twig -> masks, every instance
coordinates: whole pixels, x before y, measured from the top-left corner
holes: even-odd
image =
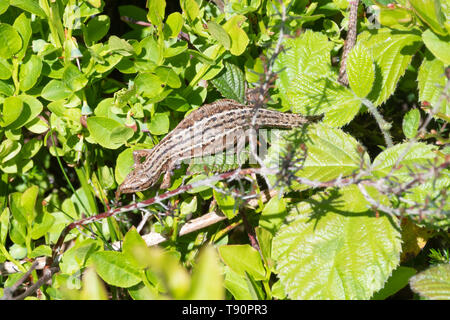
[[[13,297],[14,292],[19,288],[19,286],[27,280],[33,270],[38,266],[38,262],[34,261],[30,268],[24,274],[19,280],[10,287],[5,288],[4,290],[4,294],[0,299],[1,300],[11,300]]]

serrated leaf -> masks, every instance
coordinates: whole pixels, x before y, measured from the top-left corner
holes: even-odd
[[[347,68],[346,70],[350,86],[353,91],[358,97],[362,98],[366,97],[369,93],[371,91],[375,75],[374,70],[373,60],[368,51],[363,45],[357,44],[350,52],[348,56],[347,64]]]
[[[225,70],[219,75],[212,80],[212,82],[214,85],[225,98],[232,99],[241,103],[245,103],[245,88],[244,75],[242,71],[235,65],[227,62],[225,62]]]
[[[308,115],[325,114],[324,122],[333,126],[341,126],[352,120],[360,109],[361,103],[351,90],[341,85],[335,80],[336,76],[331,69],[331,52],[333,45],[324,34],[308,30],[295,39],[286,39],[284,45],[290,49],[281,54],[275,63],[276,70],[280,70],[279,77],[276,82],[280,90],[283,106],[292,109],[293,112]]]
[[[432,107],[436,107],[440,102],[440,110],[443,114],[448,115],[450,114],[450,104],[446,100],[441,98],[446,81],[445,72],[445,67],[443,62],[429,55],[424,58],[424,59],[419,69],[418,77],[419,101],[424,102],[428,102]]]
[[[375,219],[374,212],[367,209],[369,204],[356,186],[351,186],[319,193],[306,202],[299,203],[291,212],[290,223],[282,226],[273,240],[273,256],[277,263],[276,269],[281,282],[290,299],[369,299],[373,293],[381,289],[395,267],[400,263],[401,239],[397,223],[384,214]],[[374,189],[366,188],[370,195],[383,203],[387,200],[380,197]]]
[[[437,300],[450,300],[450,264],[441,264],[430,268],[422,272],[411,278],[410,285],[413,291],[428,299]]]
[[[91,258],[100,277],[109,284],[119,287],[128,288],[141,282],[141,274],[138,269],[126,259],[126,257],[123,253],[110,251],[95,252]]]
[[[359,143],[352,136],[337,128],[331,128],[323,124],[315,124],[307,127],[305,131],[301,130],[285,131],[284,135],[273,136],[271,140],[272,145],[269,147],[267,157],[264,161],[268,167],[279,167],[281,164],[280,160],[284,157],[289,149],[289,145],[294,146],[304,143],[307,151],[306,159],[302,164],[302,169],[295,173],[296,176],[316,181],[328,181],[351,174],[359,169],[361,164],[361,156],[358,150]],[[296,148],[296,153],[292,161],[300,161],[304,156],[304,152],[300,148]],[[309,187],[294,182],[291,187],[297,190],[302,190]],[[368,155],[365,151],[362,156],[365,164],[369,164],[370,160]],[[270,180],[274,182],[275,177],[270,176]]]
[[[388,99],[392,95],[396,88],[399,80],[403,75],[413,56],[420,47],[422,43],[419,35],[415,33],[405,33],[397,34],[392,32],[386,28],[380,28],[374,34],[366,31],[358,35],[358,41],[370,50],[375,63],[375,79],[372,90],[368,96],[369,99],[374,102],[376,106],[380,105]]]
[[[388,174],[401,155],[402,159],[399,163],[402,167],[393,171],[391,174],[401,181],[406,181],[412,178],[409,169],[417,172],[420,170],[415,167],[417,165],[425,165],[428,161],[432,161],[438,156],[432,151],[436,150],[436,147],[432,145],[428,145],[424,143],[415,143],[411,146],[409,143],[398,144],[385,150],[374,159],[372,166],[372,171],[375,177],[382,177]],[[424,171],[422,168],[420,171]]]
[[[372,300],[383,300],[396,293],[407,285],[409,280],[412,276],[416,274],[416,270],[413,268],[401,266],[395,269],[385,285],[380,291],[376,292],[372,298]]]
[[[418,109],[412,109],[406,114],[405,115],[403,119],[402,126],[403,132],[407,138],[411,139],[415,137],[417,134],[420,122],[420,113]]]
[[[265,270],[260,256],[258,251],[249,245],[224,245],[219,247],[219,252],[220,256],[225,263],[227,265],[237,273],[242,276],[245,276],[245,272],[246,272],[253,276],[255,280],[265,280]]]

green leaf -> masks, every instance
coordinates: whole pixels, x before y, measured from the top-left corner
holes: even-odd
[[[169,130],[170,121],[169,118],[168,113],[156,113],[152,118],[150,123],[148,124],[148,128],[151,134],[156,135],[161,135],[166,134]]]
[[[396,88],[400,77],[404,74],[406,69],[410,63],[413,56],[422,44],[420,36],[414,33],[394,33],[386,28],[381,28],[375,33],[365,31],[358,35],[358,41],[363,45],[368,48],[375,62],[375,81],[371,92],[368,97],[372,101],[378,106],[384,102],[392,95]]]
[[[218,41],[221,45],[225,47],[225,49],[229,50],[231,46],[231,41],[230,37],[223,27],[215,21],[211,21],[207,23],[208,31],[214,39]]]
[[[84,268],[92,254],[96,252],[101,249],[101,243],[97,240],[90,239],[86,239],[81,241],[77,241],[74,246],[69,249],[63,254],[62,259],[60,265],[62,272],[69,275],[76,274],[80,269]]]
[[[24,212],[22,205],[21,207],[21,200],[22,194],[18,192],[14,192],[9,195],[9,204],[12,215],[14,218],[20,225],[25,226],[27,225],[27,214],[28,213]]]
[[[21,99],[18,97],[12,96],[7,98],[3,101],[2,112],[2,117],[0,120],[0,125],[3,127],[7,127],[17,119],[18,119],[22,112],[23,107],[23,103]]]
[[[416,270],[413,268],[401,266],[395,269],[385,285],[380,291],[376,292],[372,298],[372,300],[383,300],[393,295],[403,288],[407,285],[409,280],[412,276],[416,274]]]
[[[162,23],[165,13],[166,1],[164,0],[148,0],[147,2],[148,10],[148,14],[147,16],[150,22],[156,26],[160,26]]]
[[[83,31],[85,42],[89,45],[102,39],[108,32],[110,25],[110,18],[106,15],[99,15],[90,19],[86,26],[86,27]]]
[[[79,91],[80,90],[85,87],[88,81],[84,74],[82,74],[78,68],[74,65],[73,64],[69,64],[65,69],[63,73],[63,82],[65,86],[73,92]]]
[[[52,215],[47,212],[43,212],[45,213],[38,215],[33,224],[31,235],[32,239],[38,239],[45,235],[49,230],[52,226],[55,221],[55,219]]]
[[[439,59],[447,66],[450,65],[450,36],[443,37],[437,35],[429,29],[422,33],[422,38],[427,48]]]
[[[177,37],[181,30],[183,25],[183,19],[182,15],[178,12],[173,12],[167,17],[166,22],[164,26],[164,34],[165,34],[167,38],[173,38]]]
[[[51,250],[50,246],[45,245],[41,245],[37,247],[29,254],[30,259],[31,258],[34,258],[44,256],[51,257],[52,253],[52,248]]]
[[[252,298],[252,300],[264,300],[265,297],[261,287],[249,273],[245,272],[245,277],[247,284],[248,289],[250,294]]]
[[[347,65],[346,71],[348,76],[349,84],[354,93],[359,97],[362,98],[366,97],[369,93],[371,91],[375,75],[374,67],[372,58],[369,53],[367,49],[363,45],[357,44],[350,52],[348,56]]]
[[[92,137],[97,143],[106,148],[111,149],[117,149],[127,141],[130,137],[129,132],[133,132],[131,128],[124,127],[122,124],[114,120],[104,117],[97,117],[88,117],[87,122],[87,127]]]
[[[147,267],[147,262],[144,256],[141,256],[145,253],[143,251],[147,250],[147,245],[144,240],[139,234],[133,226],[126,234],[123,241],[122,250],[128,261],[135,265],[136,269],[143,269]]]
[[[199,7],[196,1],[194,0],[182,0],[180,2],[182,10],[186,13],[190,21],[194,21],[195,19],[199,18]]]
[[[225,215],[228,219],[232,219],[238,212],[238,206],[236,205],[234,197],[230,196],[231,195],[221,193],[213,189],[213,194],[216,201],[220,209]]]
[[[4,13],[8,8],[10,4],[10,1],[8,0],[4,0],[0,1],[0,15]]]
[[[163,82],[161,80],[157,75],[149,73],[140,73],[135,79],[135,83],[138,93],[143,93],[145,97],[152,98],[158,96],[162,91],[164,86]]]
[[[403,131],[406,137],[410,139],[414,138],[417,134],[420,122],[420,113],[418,109],[412,109],[404,116],[402,126]]]
[[[232,99],[241,103],[245,103],[245,88],[244,75],[242,71],[236,65],[226,62],[225,63],[225,70],[222,72],[212,80],[213,84],[225,98]]]
[[[413,291],[424,297],[428,299],[437,300],[450,300],[450,264],[439,264],[441,265],[434,266],[418,274],[410,279],[410,285]]]
[[[219,252],[220,256],[225,263],[227,265],[237,273],[242,276],[245,276],[245,272],[249,273],[255,280],[264,280],[266,276],[266,272],[262,262],[261,257],[258,251],[250,246],[251,245],[245,244],[247,245],[224,245],[219,247]]]
[[[133,150],[129,148],[119,154],[116,161],[115,174],[116,183],[121,184],[125,178],[132,169],[133,165],[134,165],[133,154]]]
[[[22,39],[17,31],[13,27],[8,24],[0,23],[0,57],[7,59],[11,57],[16,53],[22,48]]]
[[[32,88],[36,83],[41,73],[42,67],[42,61],[37,55],[32,55],[26,63],[21,65],[19,74],[20,88],[22,91],[26,91]]]
[[[6,80],[10,78],[12,74],[12,67],[6,59],[2,58],[0,58],[0,79],[2,80]]]
[[[443,28],[444,17],[441,11],[440,1],[418,0],[409,0],[409,2],[412,6],[413,10],[422,21],[433,29],[433,31],[439,34],[444,35],[447,33],[444,27]]]
[[[327,36],[321,33],[308,30],[298,37],[285,40],[284,45],[290,49],[280,55],[275,63],[275,69],[280,71],[276,84],[280,89],[280,94],[284,109],[292,109],[293,112],[308,115],[325,114],[324,122],[332,126],[341,126],[352,120],[358,112],[361,105],[360,101],[351,90],[339,84],[335,79],[337,75],[333,73],[331,66],[331,51],[334,45],[329,41]]]
[[[232,269],[226,266],[225,268],[225,281],[224,285],[227,290],[231,293],[236,300],[251,300],[252,298],[251,294],[250,294],[246,278],[232,270]]]
[[[351,174],[359,169],[361,164],[361,155],[358,151],[358,148],[362,148],[357,141],[352,136],[337,128],[331,128],[323,124],[314,124],[306,128],[306,131],[298,130],[287,132],[283,135],[283,139],[274,135],[271,139],[272,144],[268,150],[267,158],[264,161],[268,167],[279,167],[281,164],[280,160],[288,153],[290,146],[304,143],[307,151],[306,159],[302,164],[302,168],[295,173],[296,176],[316,181],[329,181],[337,178],[340,176],[344,177]],[[291,161],[300,161],[305,155],[301,148],[296,148],[297,152]],[[293,182],[291,187],[297,190],[302,190],[310,187]],[[370,158],[365,151],[362,156],[363,160],[366,165],[370,164]],[[275,176],[269,176],[270,180],[274,182]]]
[[[5,245],[5,244],[7,237],[9,226],[10,212],[8,208],[6,207],[0,215],[0,245]]]
[[[272,264],[272,241],[273,237],[272,233],[265,229],[261,227],[256,227],[255,231],[262,255],[266,266],[271,266]]]
[[[380,23],[384,26],[390,27],[402,25],[406,25],[410,24],[413,18],[410,10],[402,8],[396,7],[395,9],[387,8],[380,8],[379,16],[378,19]]]
[[[33,0],[10,0],[10,4],[11,6],[15,6],[25,11],[27,11],[36,15],[42,18],[46,18],[46,14],[45,13],[41,8],[39,4],[40,3]]]
[[[17,17],[13,25],[14,29],[18,31],[22,39],[22,49],[14,55],[21,61],[24,57],[28,48],[28,44],[30,39],[32,35],[31,20],[27,17],[25,13],[23,13]]]
[[[113,52],[117,53],[123,56],[129,56],[133,54],[134,50],[133,46],[124,39],[122,39],[116,36],[111,36],[108,41],[109,49]]]
[[[299,203],[289,216],[290,223],[282,226],[273,240],[273,256],[277,263],[276,268],[278,276],[289,298],[294,299],[368,299],[377,291],[381,289],[395,267],[399,264],[401,247],[401,237],[398,225],[385,214],[375,218],[375,213],[367,209],[369,204],[356,186],[351,186],[319,193],[306,202]],[[370,196],[386,204],[386,198],[380,199],[375,189],[367,188]]]
[[[224,24],[223,28],[228,34],[231,40],[231,44],[230,53],[236,56],[241,55],[246,49],[249,42],[249,39],[246,32],[239,26],[245,21],[246,17],[242,15],[235,15]]]
[[[84,271],[83,278],[83,285],[80,296],[80,300],[108,300],[107,292],[103,284],[97,275],[93,268],[89,268]]]
[[[282,224],[287,214],[285,198],[279,198],[277,194],[266,203],[262,212],[259,222],[259,226],[269,231],[274,236],[276,232]]]
[[[62,81],[58,80],[50,80],[45,86],[43,89],[41,94],[44,99],[51,101],[56,101],[64,99],[69,97],[72,93],[64,84]]]
[[[107,283],[114,286],[126,288],[133,286],[141,282],[141,273],[134,265],[129,262],[123,253],[110,251],[95,252],[91,258],[100,277]]]
[[[412,179],[410,170],[412,169],[417,172],[420,171],[414,167],[417,165],[426,165],[428,161],[432,161],[436,158],[436,154],[434,152],[437,147],[423,143],[414,143],[411,147],[409,143],[404,143],[402,144],[398,144],[385,150],[374,159],[372,166],[372,171],[375,177],[383,177],[388,174],[396,163],[399,157],[402,156],[402,160],[399,162],[400,168],[392,172],[391,175],[396,177],[400,181],[407,181]],[[408,152],[405,153],[406,149]]]
[[[419,69],[418,77],[419,101],[424,102],[428,102],[432,107],[436,107],[440,102],[440,110],[443,114],[448,115],[450,114],[450,104],[444,99],[440,99],[447,80],[445,74],[445,67],[442,61],[428,55],[423,60],[422,64]]]
[[[178,76],[173,70],[173,69],[168,67],[160,66],[161,67],[157,67],[154,71],[163,84],[167,85],[173,88],[180,88],[181,86],[181,82]]]
[[[224,280],[222,268],[220,264],[216,249],[210,246],[207,246],[201,250],[197,263],[193,269],[192,275],[191,288],[187,296],[187,299],[198,300],[223,300],[225,296],[224,288],[223,284]]]
[[[36,216],[35,208],[37,196],[38,196],[39,188],[39,187],[34,185],[25,190],[21,197],[20,205],[22,209],[22,212],[26,218],[29,225],[31,225],[34,220]]]

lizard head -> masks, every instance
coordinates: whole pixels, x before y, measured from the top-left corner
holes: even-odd
[[[159,177],[153,176],[152,173],[144,172],[135,169],[128,174],[117,190],[115,196],[116,200],[118,200],[121,194],[133,193],[138,191],[142,191],[147,189],[156,183]]]

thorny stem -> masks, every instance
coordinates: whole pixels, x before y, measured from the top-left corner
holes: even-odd
[[[338,81],[343,85],[347,86],[349,84],[348,77],[346,72],[347,60],[348,55],[350,51],[354,46],[356,42],[357,32],[356,34],[357,24],[357,15],[359,0],[349,0],[350,6],[350,10],[349,17],[347,38],[346,38],[342,55],[340,68],[339,73]]]
[[[362,99],[362,103],[366,106],[375,119],[382,133],[388,148],[393,147],[393,143],[389,130],[391,126],[388,122],[386,122],[377,109],[372,103],[372,102],[367,99]]]

